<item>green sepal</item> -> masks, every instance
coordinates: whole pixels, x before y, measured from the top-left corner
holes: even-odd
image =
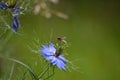
[[[17,0],[9,0],[7,1],[9,8],[14,8],[16,6]]]

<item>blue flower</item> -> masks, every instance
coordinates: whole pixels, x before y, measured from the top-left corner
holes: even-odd
[[[0,10],[4,10],[8,9],[8,5],[2,2],[0,2]]]
[[[13,16],[15,16],[13,18],[12,27],[15,32],[17,32],[20,27],[19,15],[21,10],[23,10],[23,8],[14,8],[14,12]]]
[[[4,10],[9,9],[13,11],[13,16],[12,27],[15,32],[17,32],[20,27],[20,23],[19,19],[20,11],[25,9],[23,8],[19,8],[15,7],[15,4],[14,6],[10,6],[3,2],[0,2],[0,10]]]
[[[20,27],[20,22],[18,18],[18,16],[16,16],[13,18],[12,27],[15,32],[17,32]]]
[[[68,62],[68,60],[64,58],[65,57],[61,54],[58,55],[58,54],[55,48],[54,49],[54,45],[52,43],[48,46],[43,46],[43,49],[39,51],[43,52],[42,53],[42,54],[46,60],[50,61],[52,64],[52,65],[56,65],[59,69],[64,70],[66,70],[66,64],[64,63]]]

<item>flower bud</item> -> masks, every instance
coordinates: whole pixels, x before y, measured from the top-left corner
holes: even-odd
[[[9,8],[14,8],[16,5],[17,0],[9,0],[7,1]]]

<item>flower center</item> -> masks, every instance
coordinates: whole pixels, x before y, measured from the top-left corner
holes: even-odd
[[[55,52],[54,56],[57,57],[61,54],[59,52]]]

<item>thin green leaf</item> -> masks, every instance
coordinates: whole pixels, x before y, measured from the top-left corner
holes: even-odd
[[[30,73],[31,73],[35,80],[37,80],[37,79],[36,75],[34,71],[31,67],[20,61],[12,58],[7,58],[10,60],[23,66],[28,69]]]

